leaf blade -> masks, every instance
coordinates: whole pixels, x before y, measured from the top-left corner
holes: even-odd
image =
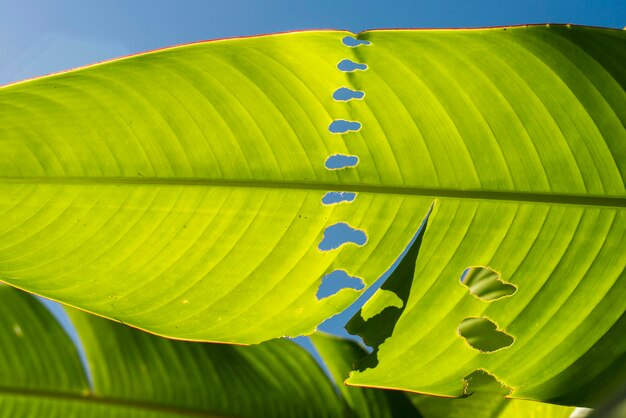
[[[330,381],[310,355],[291,341],[277,340],[250,347],[193,343],[168,340],[72,309],[68,313],[83,344],[93,385],[90,386],[74,345],[51,314],[32,296],[2,284],[0,293],[2,315],[0,333],[4,354],[0,360],[0,416],[116,417],[261,417],[343,416],[343,404]],[[20,326],[18,333],[14,327],[16,320]]]

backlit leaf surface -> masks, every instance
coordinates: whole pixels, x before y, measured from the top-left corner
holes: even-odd
[[[349,48],[339,42],[346,32],[318,31],[202,43],[149,53],[0,89],[0,278],[11,284],[154,332],[179,338],[251,343],[277,336],[304,334],[354,300],[356,293],[348,289],[318,302],[315,296],[321,277],[338,268],[370,285],[395,259],[414,234],[432,202],[436,200],[420,250],[410,297],[390,338],[379,347],[377,367],[351,377],[351,383],[455,396],[463,395],[462,377],[482,367],[513,389],[513,396],[570,404],[594,404],[603,390],[624,380],[626,283],[626,192],[626,32],[564,25],[473,30],[373,31],[358,35],[372,44]],[[457,334],[457,327],[464,318],[485,316],[516,340],[510,347],[488,354],[475,351]],[[471,266],[490,267],[518,289],[512,296],[487,303],[473,297],[460,282],[461,273]],[[323,252],[318,249],[326,227],[340,222],[364,232],[368,242]],[[357,166],[329,171],[324,165],[330,155],[358,156]],[[321,203],[326,191],[358,192],[353,202],[330,205]],[[331,95],[342,86],[365,93],[363,100],[335,101]],[[361,129],[340,134],[328,131],[333,119],[360,123]],[[335,66],[346,57],[362,65],[354,72],[340,72]]]
[[[626,220],[624,180],[626,169],[626,68],[623,64],[626,51],[626,32],[561,26],[497,29],[467,33],[462,31],[407,32],[396,38],[394,31],[373,31],[362,36],[374,44],[361,55],[379,80],[364,77],[354,84],[368,92],[368,105],[387,135],[396,128],[430,150],[420,154],[433,159],[432,173],[423,176],[425,187],[464,190],[458,196],[440,197],[431,214],[418,256],[410,296],[392,335],[377,349],[378,366],[353,375],[349,383],[371,386],[392,387],[447,396],[462,396],[464,388],[462,378],[479,369],[485,369],[513,390],[511,397],[541,400],[572,405],[593,405],[626,378],[626,290]],[[512,296],[488,302],[472,296],[459,279],[469,266],[486,266],[501,274],[502,279],[518,287]],[[486,317],[514,339],[513,345],[488,353],[473,348],[459,335],[458,327],[464,318]],[[415,119],[425,116],[440,123],[418,123]],[[390,106],[381,98],[396,97],[397,106]],[[369,91],[380,91],[374,99]]]
[[[0,339],[3,354],[0,358],[0,417],[118,418],[231,417],[327,417],[331,418],[355,416],[310,354],[290,340],[275,340],[249,347],[175,341],[148,334],[126,326],[72,309],[67,310],[85,350],[87,372],[83,367],[76,348],[65,332],[44,306],[32,296],[6,286],[0,285]],[[390,414],[391,403],[386,392],[380,391],[376,397],[367,398],[360,406],[389,416],[402,417]],[[363,388],[349,388],[347,393],[360,398]],[[329,344],[345,344],[333,339]],[[324,342],[327,337],[319,336],[319,340]],[[405,396],[404,401],[413,407]],[[404,395],[393,393],[396,398]]]

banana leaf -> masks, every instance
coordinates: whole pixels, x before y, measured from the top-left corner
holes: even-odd
[[[340,42],[349,32],[315,31],[201,43],[157,51],[0,88],[0,279],[12,285],[159,334],[191,340],[254,343],[279,336],[311,333],[317,324],[351,304],[360,291],[348,288],[319,301],[315,294],[323,277],[340,269],[370,286],[402,252],[435,201],[416,264],[411,292],[391,336],[378,348],[378,366],[351,377],[352,383],[455,396],[464,395],[463,377],[477,369],[486,369],[514,391],[511,396],[593,406],[604,390],[624,381],[626,282],[626,195],[623,176],[626,171],[626,32],[566,25],[466,30],[429,30],[369,31],[356,36],[370,43],[351,48]],[[461,281],[465,270],[478,267],[491,269],[517,290],[508,297],[486,302],[470,294]],[[488,353],[475,349],[458,333],[460,323],[469,318],[483,318],[514,340],[510,346]],[[337,225],[361,237],[344,245],[328,245],[331,228]],[[355,192],[353,201],[329,205],[327,192]],[[356,90],[353,101],[337,100],[337,91]],[[334,165],[337,158],[351,162],[342,168]]]

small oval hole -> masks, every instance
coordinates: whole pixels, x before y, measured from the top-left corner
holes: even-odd
[[[357,47],[362,45],[367,46],[371,45],[371,41],[356,39],[355,37],[351,36],[346,36],[342,39],[342,43],[346,46],[351,47]]]
[[[363,99],[365,95],[365,92],[358,90],[353,90],[345,87],[341,87],[334,91],[332,96],[334,100],[338,101],[342,101],[359,100]]]
[[[323,276],[319,287],[316,296],[318,300],[324,299],[337,293],[343,289],[352,289],[358,291],[365,289],[365,284],[361,278],[349,275],[345,270],[336,270]]]
[[[340,134],[351,132],[356,132],[360,130],[362,126],[361,122],[356,121],[352,121],[340,119],[336,120],[333,120],[330,124],[328,128],[331,133]]]
[[[494,322],[487,318],[470,317],[463,320],[457,329],[458,334],[466,340],[471,347],[485,353],[489,353],[511,346],[515,339],[510,335],[503,331],[499,330],[497,326]]]
[[[364,71],[369,67],[365,64],[361,63],[357,63],[349,59],[344,59],[337,64],[337,67],[340,71],[345,72],[362,71]]]
[[[488,301],[494,301],[514,294],[517,290],[516,286],[501,280],[499,273],[487,267],[482,267],[474,266],[466,269],[461,276],[461,283],[467,287],[470,293],[483,300]]]
[[[346,244],[351,243],[362,247],[367,241],[367,236],[365,231],[354,228],[346,223],[340,222],[342,223],[337,223],[326,228],[323,233],[323,237],[317,248],[322,251],[328,251],[336,249]]]
[[[330,170],[338,170],[342,169],[355,167],[358,163],[358,157],[349,155],[339,154],[335,154],[328,157],[325,162],[325,167]]]
[[[327,205],[339,204],[344,202],[349,203],[354,201],[356,197],[356,193],[352,192],[327,192],[322,198],[322,204]]]

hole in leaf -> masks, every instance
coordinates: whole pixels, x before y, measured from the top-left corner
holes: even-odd
[[[493,352],[508,347],[513,344],[514,338],[505,332],[497,329],[498,327],[494,322],[487,318],[470,317],[463,320],[457,329],[458,334],[466,340],[471,347],[480,351],[488,353]]]
[[[355,132],[361,129],[362,125],[360,122],[337,119],[339,120],[334,120],[329,124],[328,130],[332,133],[341,134],[351,132]]]
[[[512,388],[508,387],[487,371],[483,369],[479,369],[466,376],[462,379],[465,386],[463,398],[449,398],[430,396],[420,396],[412,397],[412,400],[424,417],[483,417],[488,418],[516,416],[520,417],[532,417],[539,418],[540,415],[524,415],[520,413],[511,415],[509,407],[510,400],[504,398],[512,392]],[[486,411],[483,416],[482,411]]]
[[[365,285],[362,279],[358,277],[350,276],[345,270],[336,270],[322,277],[322,280],[317,292],[316,297],[320,300],[338,293],[340,290],[349,288],[358,291],[364,290]]]
[[[513,295],[518,290],[515,286],[500,279],[501,274],[487,267],[470,267],[465,270],[461,276],[461,282],[469,289],[470,293],[483,300],[490,301]]]
[[[325,162],[325,167],[330,170],[337,170],[347,168],[355,167],[358,163],[358,157],[349,155],[339,154],[336,154],[329,156]]]
[[[352,227],[346,223],[339,223],[326,227],[322,241],[318,244],[318,249],[322,251],[328,251],[336,249],[345,244],[352,243],[362,247],[367,241],[367,236],[364,231]]]
[[[356,193],[352,192],[327,192],[322,198],[322,204],[327,205],[331,205],[345,202],[349,203],[354,201],[356,197]]]
[[[349,101],[354,99],[356,100],[360,100],[364,98],[365,94],[363,91],[357,90],[353,90],[345,87],[341,87],[334,92],[332,96],[334,100],[339,101]]]
[[[363,45],[367,46],[371,45],[371,42],[366,40],[359,40],[352,36],[346,36],[342,39],[342,43],[346,46],[351,47],[357,47],[361,45]]]
[[[361,63],[357,63],[349,59],[344,59],[338,63],[337,66],[338,69],[343,72],[351,72],[359,70],[364,71],[369,67],[365,64]]]
[[[467,396],[473,395],[475,401],[479,397],[483,398],[486,401],[488,397],[493,401],[497,394],[504,402],[504,397],[508,395],[512,392],[512,388],[508,387],[487,371],[482,369],[478,369],[473,372],[462,379],[465,382],[466,386],[464,391]]]

